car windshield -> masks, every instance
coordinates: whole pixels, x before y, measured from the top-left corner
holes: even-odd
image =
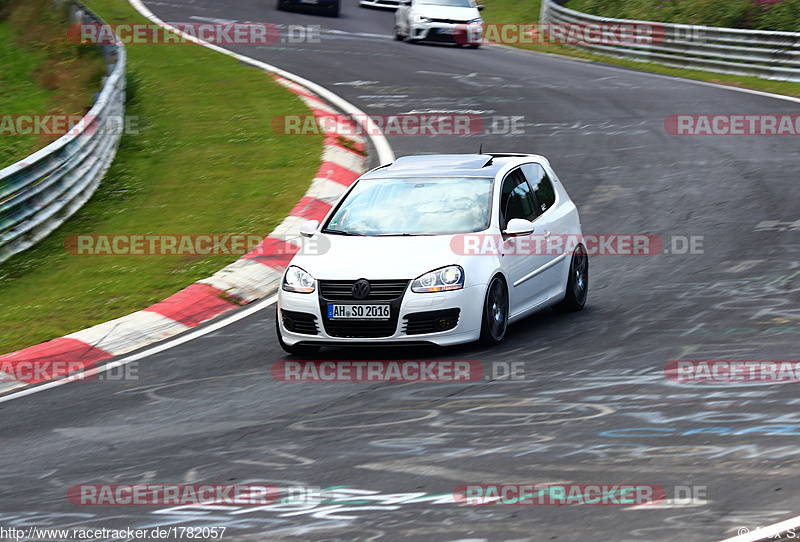
[[[432,235],[465,233],[481,231],[488,229],[492,178],[395,178],[389,179],[370,179],[360,181],[347,196],[322,230],[326,233],[368,236],[395,235]]]
[[[418,3],[425,5],[431,5],[453,7],[473,7],[470,0],[422,0]]]

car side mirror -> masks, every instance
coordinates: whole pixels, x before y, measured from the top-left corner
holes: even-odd
[[[486,6],[484,5],[477,5],[477,7],[478,11],[482,11],[484,10]]]
[[[509,221],[507,226],[503,233],[505,235],[512,236],[530,235],[534,230],[534,224],[529,220],[518,218],[514,218]]]
[[[319,227],[320,223],[318,220],[311,220],[306,222],[301,226],[300,231],[301,236],[308,237],[312,237]]]

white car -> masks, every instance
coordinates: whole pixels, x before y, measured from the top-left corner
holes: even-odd
[[[480,340],[487,344],[498,344],[504,337],[508,324],[547,307],[568,311],[582,310],[588,293],[588,255],[583,241],[578,211],[547,160],[543,156],[511,154],[460,154],[404,157],[363,174],[347,191],[322,222],[310,221],[301,226],[300,234],[307,238],[305,248],[295,255],[284,274],[278,296],[276,326],[280,345],[291,354],[311,354],[322,346],[375,345],[393,343],[451,345]]]
[[[482,39],[483,22],[479,12],[484,6],[478,6],[474,0],[400,0],[400,4],[395,13],[395,19],[393,33],[396,40],[406,40],[411,42],[428,41],[455,43],[475,48],[479,47]]]

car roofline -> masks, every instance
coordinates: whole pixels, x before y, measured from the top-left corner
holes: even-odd
[[[550,163],[544,156],[536,154],[530,153],[503,152],[495,153],[482,152],[477,156],[485,156],[489,158],[482,168],[492,166],[493,158],[504,158],[509,160],[494,171],[493,176],[505,169],[511,164],[517,165],[525,161],[521,159],[528,159],[541,160],[548,164]],[[380,178],[375,176],[376,172],[384,169],[388,169],[386,178],[400,177],[403,174],[409,174],[415,178],[432,177],[440,177],[440,175],[420,169],[418,170],[410,169],[403,172],[392,172],[389,168],[396,162],[389,162],[375,167],[363,173],[360,177],[371,178]],[[491,175],[480,175],[477,170],[465,170],[465,174],[459,176],[466,177],[486,177]],[[515,158],[520,160],[513,160]]]

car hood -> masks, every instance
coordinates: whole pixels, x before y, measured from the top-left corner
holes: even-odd
[[[350,280],[365,278],[372,280],[389,279],[414,279],[427,272],[444,266],[456,263],[460,258],[451,248],[452,235],[367,237],[332,235],[317,233],[306,248],[294,257],[292,264],[300,267],[319,280]],[[309,247],[319,246],[318,250]]]
[[[480,17],[478,10],[472,7],[459,7],[445,6],[423,5],[419,5],[415,7],[415,12],[424,16],[430,19],[446,19],[466,22]]]

